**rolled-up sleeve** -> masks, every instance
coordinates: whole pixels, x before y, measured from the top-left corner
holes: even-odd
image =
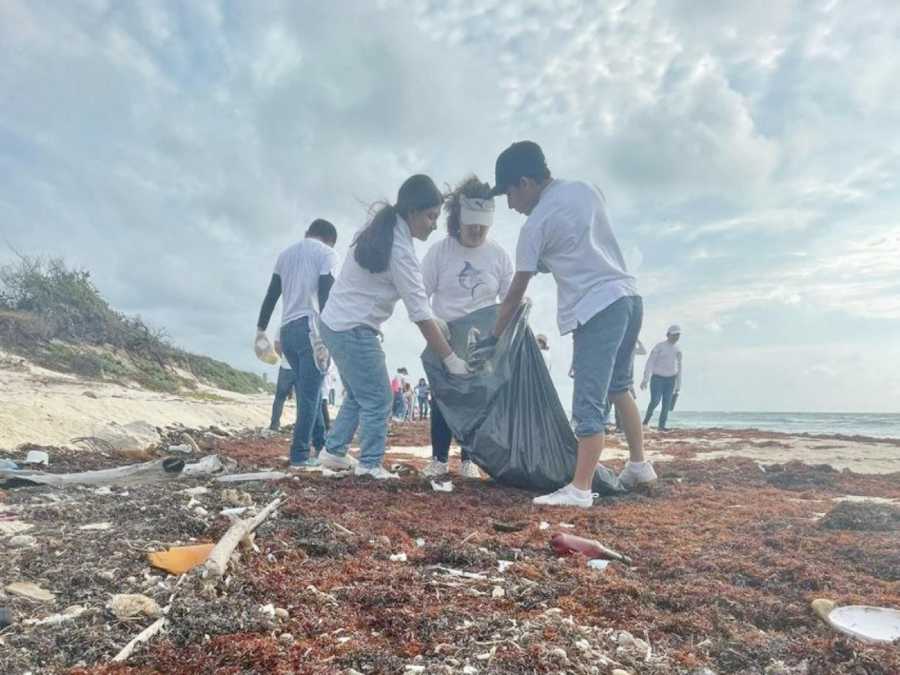
[[[393,248],[389,267],[392,280],[394,284],[398,294],[406,307],[410,321],[419,322],[433,318],[425,288],[421,268],[412,248],[401,245]]]

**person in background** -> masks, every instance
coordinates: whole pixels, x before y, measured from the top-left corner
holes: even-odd
[[[536,338],[543,359],[548,371],[552,373],[549,342],[547,336],[543,334],[539,334]]]
[[[494,202],[490,195],[490,186],[473,176],[463,181],[447,198],[444,206],[447,216],[447,236],[430,248],[423,261],[423,272],[425,288],[435,315],[444,321],[450,322],[483,308],[495,305],[507,292],[513,275],[513,267],[509,256],[501,246],[488,238],[494,215]],[[438,398],[431,409],[432,462],[422,471],[424,475],[433,477],[447,474],[452,433],[446,422]],[[478,468],[470,458],[468,448],[462,447],[461,452],[462,465],[461,473],[464,477],[480,478]]]
[[[269,430],[275,432],[279,431],[280,427],[280,422],[285,402],[290,399],[294,387],[295,381],[294,372],[291,368],[289,363],[285,357],[282,350],[280,340],[274,340],[274,348],[280,359],[280,364],[273,403]]]
[[[328,398],[326,392],[324,380],[321,393],[321,410],[325,431],[329,431],[331,427],[331,423]]]
[[[430,177],[420,174],[408,178],[399,189],[396,202],[380,208],[353,241],[321,320],[322,337],[336,363],[347,392],[320,456],[323,466],[332,470],[353,469],[356,475],[382,479],[397,478],[383,467],[392,395],[382,344],[381,326],[392,314],[398,299],[402,299],[411,321],[417,325],[430,349],[440,358],[451,376],[469,376],[465,361],[455,354],[432,317],[413,240],[425,241],[435,228],[444,197]],[[359,461],[347,455],[358,426],[360,445]]]
[[[403,384],[403,393],[405,408],[405,421],[408,422],[414,421],[415,417],[415,395],[412,386],[408,381]]]
[[[558,323],[561,334],[573,333],[574,353],[573,363],[574,375],[573,417],[578,441],[577,460],[572,482],[554,492],[534,499],[534,504],[592,507],[592,480],[604,446],[606,418],[602,411],[609,396],[621,412],[631,457],[619,478],[625,486],[655,483],[656,473],[644,457],[640,412],[628,391],[633,382],[633,353],[642,322],[643,307],[634,276],[629,273],[607,215],[605,197],[596,186],[584,182],[553,179],[540,146],[527,140],[511,145],[498,156],[495,167],[496,183],[492,193],[506,195],[509,207],[527,216],[518,238],[515,276],[500,308],[493,333],[479,339],[471,351],[470,365],[476,366],[493,355],[499,338],[520,307],[531,278],[538,272],[552,272],[558,289]]]
[[[399,421],[402,417],[403,406],[402,391],[402,379],[398,370],[396,375],[391,379],[390,384],[392,395],[392,404],[391,415],[395,421]]]
[[[337,256],[333,249],[337,239],[337,231],[333,224],[323,219],[316,219],[310,225],[303,240],[287,248],[278,256],[268,290],[262,304],[257,324],[257,336],[264,335],[278,299],[282,297],[282,316],[279,337],[283,354],[295,376],[294,389],[297,412],[290,452],[290,466],[296,470],[319,465],[316,458],[310,456],[310,444],[315,434],[317,452],[324,441],[324,422],[321,414],[320,397],[323,375],[318,366],[311,335],[320,312],[326,305],[334,279],[333,275],[337,265]]]
[[[680,338],[681,330],[678,325],[671,325],[667,331],[666,339],[654,346],[646,362],[641,387],[644,391],[650,383],[651,399],[643,420],[644,426],[648,426],[658,404],[663,403],[660,411],[658,427],[660,431],[667,431],[667,426],[668,415],[672,408],[673,398],[679,395],[682,378],[682,350],[677,344]]]
[[[419,419],[428,419],[429,415],[429,404],[430,390],[425,378],[420,378],[419,382],[415,390],[418,406]]]
[[[325,387],[327,395],[328,404],[331,406],[336,406],[336,393],[338,381],[337,373],[337,369],[332,359],[326,372],[325,379]]]

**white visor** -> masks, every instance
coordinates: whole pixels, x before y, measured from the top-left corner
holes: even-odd
[[[491,198],[469,198],[464,196],[460,196],[460,225],[480,225],[489,227],[493,224],[494,208],[494,200]]]

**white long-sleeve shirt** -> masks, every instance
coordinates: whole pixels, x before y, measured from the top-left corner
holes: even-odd
[[[651,351],[645,365],[643,380],[645,386],[653,375],[668,377],[676,376],[675,391],[680,391],[682,376],[682,350],[676,345],[666,340],[657,344]]]
[[[339,275],[331,291],[321,319],[332,331],[345,331],[360,326],[368,326],[380,332],[381,326],[392,314],[397,300],[401,299],[406,307],[410,321],[415,322],[431,319],[432,314],[425,291],[421,268],[415,252],[412,235],[408,223],[398,215],[394,231],[394,239],[388,269],[380,273],[373,273],[361,267],[355,259],[353,246],[348,253]]]

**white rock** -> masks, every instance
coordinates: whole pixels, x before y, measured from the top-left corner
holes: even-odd
[[[583,639],[576,641],[575,646],[581,651],[586,652],[591,650],[591,644],[586,640]]]
[[[549,651],[549,655],[559,660],[564,661],[568,661],[568,655],[565,649],[558,647],[554,648]]]
[[[190,454],[193,452],[193,448],[189,445],[183,444],[185,445],[174,445],[168,446],[167,451],[170,452],[185,454]]]
[[[284,644],[292,644],[294,641],[294,636],[290,633],[282,633],[279,637],[279,641]]]
[[[498,599],[505,597],[505,592],[503,588],[499,586],[494,586],[492,590],[492,598]]]
[[[51,592],[44,589],[31,582],[14,582],[5,587],[6,592],[37,601],[44,602],[55,602],[55,595]]]
[[[287,609],[281,608],[275,608],[275,614],[279,619],[286,620],[289,618],[289,613]]]
[[[275,618],[275,608],[274,604],[270,603],[260,607],[259,610],[260,613],[270,617],[271,618]]]
[[[395,554],[390,555],[390,560],[396,562],[407,562],[407,557],[406,553],[402,552],[401,553]]]

